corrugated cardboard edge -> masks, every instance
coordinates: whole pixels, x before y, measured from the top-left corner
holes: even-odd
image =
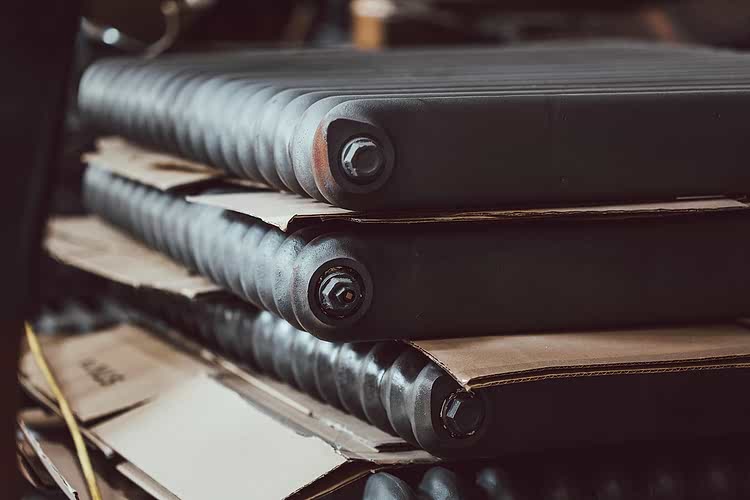
[[[370,212],[366,213],[353,211],[331,206],[315,200],[288,193],[274,192],[243,192],[239,193],[213,194],[187,196],[188,201],[220,208],[255,218],[285,231],[292,231],[308,225],[329,221],[341,221],[363,224],[409,224],[508,221],[543,219],[641,218],[685,215],[695,213],[747,210],[750,205],[738,199],[724,198],[700,198],[648,203],[593,205],[589,206],[483,210],[421,211],[382,213]]]
[[[464,344],[460,339],[442,339],[427,341],[406,341],[406,343],[422,353],[448,373],[457,383],[467,390],[473,390],[509,384],[535,382],[552,379],[584,377],[618,376],[672,373],[680,372],[750,368],[750,349],[745,349],[743,353],[737,354],[736,347],[723,346],[700,353],[685,354],[684,347],[674,354],[656,353],[649,353],[650,359],[641,360],[607,357],[596,363],[586,363],[515,369],[504,372],[499,369],[493,373],[489,368],[485,373],[470,375],[455,364],[455,357],[452,361],[440,355],[442,349],[434,348],[435,344],[459,343],[451,351],[464,350],[458,358],[473,359],[475,355],[487,355],[497,348],[493,343],[493,338],[478,337]],[[707,329],[721,328],[730,328],[742,334],[746,328],[738,324],[702,325],[692,327],[652,329],[644,330],[652,334],[665,333],[665,340],[679,334],[681,330],[703,331]],[[603,335],[604,332],[584,332],[583,335]],[[619,333],[636,332],[639,330],[624,330]],[[610,334],[619,332],[605,332]]]

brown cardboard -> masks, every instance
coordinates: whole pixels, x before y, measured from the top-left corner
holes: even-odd
[[[82,336],[58,338],[42,338],[43,346],[50,367],[75,414],[83,423],[122,411],[142,403],[166,391],[186,378],[213,371],[209,366],[185,355],[130,325],[121,325],[103,331]],[[26,352],[20,360],[20,370],[30,383],[49,398],[53,397],[30,352]]]
[[[111,226],[92,216],[54,217],[49,221],[45,245],[50,254],[57,260],[119,283],[135,287],[142,287],[158,289],[190,298],[222,290],[206,278],[192,273],[165,256],[144,246]]]
[[[35,489],[49,489],[60,488],[60,482],[53,479],[51,473],[38,455],[36,449],[24,435],[26,430],[22,428],[23,422],[19,420],[19,428],[16,433],[16,454],[18,466],[23,478],[31,484]]]
[[[128,406],[111,416],[103,416],[83,427],[84,434],[104,443],[128,462],[117,467],[120,472],[159,499],[198,498],[205,493],[202,484],[211,484],[215,478],[227,487],[245,488],[241,478],[222,478],[222,474],[235,471],[227,460],[257,461],[268,465],[268,469],[242,468],[245,479],[253,469],[275,476],[268,498],[286,498],[302,487],[301,497],[316,497],[353,482],[382,467],[436,462],[436,458],[423,451],[410,449],[404,442],[336,409],[309,398],[289,386],[235,366],[231,371],[225,368],[233,364],[214,356],[215,369],[184,376],[174,384],[137,406]],[[104,351],[115,353],[123,365],[138,364],[131,351],[122,345],[160,343],[159,351],[173,351],[168,355],[159,354],[160,364],[169,370],[174,361],[191,352],[198,357],[198,350],[187,339],[177,346],[174,333],[169,337],[171,342],[161,340],[135,326],[127,326],[132,336],[117,334],[123,327],[113,328],[103,332],[62,338],[44,343],[45,352],[53,368],[62,365],[58,354],[72,351],[86,352],[94,350],[85,344],[108,344]],[[179,447],[187,443],[204,451],[214,469],[206,469],[206,474],[188,474],[197,467],[181,461],[184,451]],[[312,448],[316,457],[307,469],[299,468],[299,475],[281,476],[271,464],[290,464],[289,456],[295,456]],[[270,439],[277,434],[284,435],[267,447],[249,446],[245,439],[256,426]],[[94,385],[86,399],[109,401],[106,395],[110,388]],[[80,390],[70,390],[67,384],[62,389],[68,392],[74,412],[80,408]],[[161,426],[171,423],[170,429],[184,429],[183,436],[167,436]],[[254,498],[265,498],[257,481],[249,493]],[[144,379],[152,375],[159,382],[158,371],[148,369],[141,372]],[[192,487],[188,479],[197,481],[195,497],[191,495]],[[262,415],[261,424],[254,425],[256,415]],[[208,498],[236,498],[230,495]],[[193,362],[203,364],[196,356]],[[26,386],[36,389],[29,381]],[[55,406],[47,399],[45,404]]]
[[[390,451],[399,451],[412,448],[400,438],[387,433],[353,416],[297,390],[287,384],[239,365],[199,345],[175,331],[168,331],[163,334],[166,340],[179,349],[215,365],[224,384],[254,401],[261,401],[264,406],[271,409],[328,441],[355,451],[360,455],[371,452]]]
[[[59,408],[56,402],[34,386],[29,379],[19,373],[19,384],[28,395],[35,401],[58,417],[62,417],[62,413]],[[88,443],[96,447],[106,458],[112,458],[115,454],[114,450],[103,442],[102,440],[87,428],[84,426],[80,428],[81,433]]]
[[[83,155],[83,160],[88,163],[107,170],[118,175],[164,190],[217,178],[222,176],[221,172],[201,164],[184,159],[138,147],[118,137],[105,137],[97,141],[97,151]]]
[[[35,458],[43,465],[45,472],[68,498],[78,500],[91,500],[74,446],[63,420],[59,417],[46,415],[37,408],[23,410],[18,417],[19,430],[24,441],[29,444],[29,448],[33,453],[33,457],[26,456],[31,460]],[[90,452],[90,457],[95,476],[103,498],[107,500],[125,500],[146,499],[146,495],[139,491],[113,468],[113,464],[94,452]]]
[[[180,500],[158,483],[142,471],[133,465],[127,462],[122,462],[115,467],[120,473],[149,494],[158,500]],[[30,396],[59,417],[61,416],[60,410],[52,400],[48,399],[44,394],[40,392],[25,378],[20,378],[21,386]],[[110,446],[106,444],[89,428],[83,426],[80,427],[81,433],[89,444],[94,445],[107,458],[111,459],[116,456],[115,452]],[[56,464],[56,457],[52,457],[51,462]]]
[[[67,497],[72,500],[77,500],[82,498],[76,487],[72,486],[70,483],[60,471],[55,463],[61,464],[66,461],[62,453],[56,453],[54,460],[49,457],[43,448],[37,436],[31,433],[23,421],[23,416],[20,417],[18,427],[24,440],[29,446],[34,458],[41,464],[49,476],[65,495]]]
[[[228,178],[223,172],[204,164],[137,146],[119,137],[105,137],[98,140],[96,151],[84,154],[82,160],[91,165],[121,176],[163,191],[171,190],[205,182],[220,180],[247,187],[267,189],[264,185],[247,181]]]
[[[667,371],[750,366],[750,330],[739,325],[722,324],[652,329],[546,333],[534,333],[487,337],[429,340],[410,342],[445,369],[464,387],[473,389],[502,384],[538,380],[553,377],[565,377],[633,373],[654,373]]]
[[[238,498],[277,499],[285,497],[348,461],[320,438],[297,433],[251,405],[234,392],[208,377],[196,377],[181,384],[160,398],[96,427],[95,432],[114,447],[126,459],[144,471],[182,500],[203,500],[209,498]]]
[[[294,194],[270,191],[265,185],[246,180],[234,179],[209,166],[140,147],[118,137],[106,137],[97,141],[97,151],[85,154],[83,159],[91,165],[163,191],[168,191],[210,181],[219,180],[247,188],[246,192],[191,196],[187,197],[188,201],[219,207],[259,219],[284,231],[291,231],[308,224],[329,220],[340,220],[361,223],[399,223],[465,222],[527,218],[571,217],[598,217],[607,216],[626,217],[682,214],[697,211],[717,211],[747,209],[748,205],[742,201],[726,198],[686,199],[653,203],[624,204],[591,206],[485,210],[422,211],[418,213],[362,213],[336,207]]]
[[[256,400],[260,398],[259,394],[251,394],[250,386],[268,394],[275,400],[297,410],[309,423],[303,425],[314,430],[319,435],[328,437],[329,442],[335,443],[348,442],[348,448],[356,450],[359,455],[372,452],[408,450],[413,447],[401,439],[369,424],[364,421],[292,388],[288,384],[258,373],[254,373],[223,358],[216,357],[217,363],[238,380],[233,380],[226,376],[221,377],[224,384],[233,388],[240,393],[249,394],[250,399]],[[268,400],[267,405],[273,404]]]
[[[316,498],[359,479],[373,471],[389,466],[404,466],[417,463],[432,463],[438,460],[424,451],[412,450],[393,452],[355,451],[359,444],[344,434],[337,435],[335,429],[327,429],[312,417],[293,411],[268,395],[236,378],[215,380],[199,376],[174,390],[169,394],[98,426],[93,430],[108,442],[134,466],[181,499],[198,498],[240,498],[249,494],[254,498]],[[202,470],[200,478],[185,474],[185,470]],[[194,457],[196,450],[201,450],[203,459]]]
[[[212,206],[250,216],[277,227],[283,231],[300,224],[330,220],[349,220],[358,213],[346,209],[340,208],[312,199],[289,193],[265,191],[188,196],[187,201]]]
[[[275,483],[256,495],[254,490],[242,495],[260,499],[267,495],[316,497],[357,480],[374,470],[387,467],[436,462],[436,458],[423,451],[404,449],[404,444],[391,437],[384,439],[368,426],[304,395],[286,385],[247,370],[174,334],[166,348],[188,353],[212,363],[216,376],[212,379],[188,377],[169,391],[94,427],[94,434],[129,460],[128,477],[140,477],[140,484],[160,485],[178,498],[198,498],[206,492],[204,484],[226,486],[227,490],[212,489],[208,498],[231,498],[232,488],[243,488],[245,484],[233,477],[224,484],[221,477],[226,460],[251,460],[269,464],[282,463],[278,456],[287,457],[323,444],[330,450],[323,453],[326,467],[301,469],[303,474],[286,477],[287,467],[274,471]],[[716,325],[640,331],[527,334],[510,336],[423,341],[412,343],[445,368],[468,389],[508,383],[518,383],[562,376],[570,377],[697,369],[750,367],[750,333],[737,325]],[[246,429],[240,430],[237,448],[230,447],[225,432],[239,424],[216,409],[217,403],[233,411],[244,402],[248,406],[239,411],[267,436],[283,435],[279,440],[287,445],[270,448],[246,445],[256,436]],[[196,466],[183,460],[181,442],[168,432],[181,427],[201,437],[186,439],[192,446],[201,446],[216,462],[207,464],[209,476],[200,476],[200,484],[193,484]],[[93,253],[102,257],[97,271],[104,276],[120,276],[111,269],[121,269],[123,258],[116,247],[106,247]],[[89,249],[68,250],[71,265],[88,260]],[[125,360],[131,355],[115,347],[121,338],[109,336],[113,351],[123,352]],[[732,204],[722,202],[710,209],[735,209]],[[142,248],[139,260],[147,260],[153,251]],[[64,241],[75,241],[83,224]],[[214,437],[227,454],[218,453]],[[289,428],[298,430],[299,434],[289,435]],[[248,449],[254,450],[252,457],[244,455]],[[251,467],[245,467],[243,472],[250,475]],[[686,202],[695,207],[700,200]],[[169,421],[174,427],[164,428]]]
[[[569,207],[558,207],[469,211],[463,210],[432,212],[379,214],[358,212],[331,206],[315,200],[288,193],[267,191],[188,196],[188,201],[214,206],[257,218],[284,231],[292,231],[302,226],[324,221],[335,220],[359,223],[381,223],[400,224],[462,222],[476,222],[497,220],[572,217],[635,217],[677,215],[695,212],[747,210],[750,206],[742,201],[726,198],[689,199],[652,203],[646,203]]]
[[[329,406],[330,410],[325,419],[315,415],[289,411],[289,407],[282,402],[253,384],[248,384],[242,378],[227,374],[217,377],[223,385],[231,389],[253,403],[262,407],[271,413],[280,416],[289,425],[301,429],[308,434],[314,434],[327,442],[353,461],[370,460],[371,464],[366,464],[368,470],[375,466],[392,465],[405,465],[419,463],[433,463],[439,459],[422,450],[413,449],[405,445],[393,448],[383,447],[377,448],[368,443],[360,436],[354,436],[354,429],[346,429],[343,420],[334,425],[330,423],[337,418],[339,411]],[[287,391],[291,390],[287,385]]]
[[[96,151],[84,154],[82,160],[92,166],[103,169],[118,175],[155,188],[161,191],[168,191],[210,181],[221,181],[254,189],[268,189],[267,185],[243,179],[233,179],[220,170],[207,165],[176,156],[135,145],[120,137],[103,137],[96,141]]]

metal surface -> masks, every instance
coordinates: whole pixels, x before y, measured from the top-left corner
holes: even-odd
[[[750,175],[742,160],[745,144],[745,108],[750,100],[750,56],[730,51],[637,43],[602,42],[564,45],[547,44],[498,48],[430,49],[360,53],[344,50],[256,51],[171,56],[152,62],[130,59],[99,61],[84,74],[78,102],[92,125],[103,132],[116,133],[143,144],[212,165],[232,174],[350,209],[456,208],[668,198],[750,192]]]
[[[746,438],[736,443],[721,441],[699,441],[675,443],[670,447],[644,443],[636,449],[632,446],[578,451],[565,456],[549,454],[502,461],[470,463],[451,463],[427,469],[421,476],[402,471],[376,473],[368,478],[362,500],[660,500],[738,500],[750,497],[749,466]],[[598,458],[587,457],[584,453],[596,453]]]
[[[469,437],[475,433],[480,429],[485,417],[485,413],[484,402],[472,393],[465,391],[457,391],[449,396],[444,402],[441,411],[441,419],[443,424],[452,436],[458,438]]]
[[[354,314],[364,301],[365,290],[362,281],[352,269],[338,267],[332,269],[325,275],[321,279],[318,289],[318,298],[321,309],[327,315],[337,318],[345,318]]]
[[[746,417],[750,402],[736,396],[727,387],[740,387],[750,379],[750,370],[724,370],[653,375],[633,375],[542,381],[479,389],[469,396],[446,371],[413,347],[399,342],[338,343],[322,341],[284,321],[228,295],[192,300],[172,294],[108,283],[105,300],[115,302],[118,317],[125,317],[157,333],[172,328],[242,364],[284,382],[320,400],[341,409],[438,456],[449,458],[471,458],[621,443],[625,441],[668,441],[746,432]],[[111,302],[94,321],[81,314],[62,313],[61,317],[80,319],[81,328],[111,320]],[[559,490],[567,484],[550,477],[550,486]]]
[[[327,340],[361,341],[472,336],[535,330],[621,327],[631,325],[734,319],[750,312],[750,271],[746,256],[750,250],[749,214],[745,211],[673,216],[555,220],[533,219],[479,223],[379,224],[318,225],[287,234],[256,219],[185,201],[180,196],[156,190],[91,167],[85,175],[84,194],[88,208],[127,232],[249,302],[289,321],[292,325]]]
[[[379,144],[375,141],[368,138],[361,137],[350,140],[343,148],[340,162],[346,176],[355,183],[367,184],[374,181],[385,170],[386,159]]]

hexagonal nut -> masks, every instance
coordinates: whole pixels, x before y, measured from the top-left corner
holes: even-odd
[[[385,169],[386,160],[381,147],[377,142],[369,138],[362,137],[351,140],[344,146],[341,157],[341,163],[344,172],[351,180],[361,183],[366,183],[375,180]]]
[[[484,421],[485,413],[484,403],[480,398],[471,393],[464,391],[459,391],[450,395],[445,402],[441,414],[444,425],[453,437],[460,438],[469,437],[478,431]]]
[[[344,272],[334,272],[323,278],[319,290],[319,300],[321,308],[324,313],[335,316],[345,316],[353,312],[358,308],[362,301],[363,295],[361,285],[356,278],[349,274]]]

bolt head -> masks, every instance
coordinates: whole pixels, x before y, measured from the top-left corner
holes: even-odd
[[[450,395],[444,403],[442,411],[442,419],[445,426],[452,436],[459,438],[469,437],[478,431],[484,420],[485,414],[485,410],[483,401],[473,394],[465,391],[459,391]]]
[[[353,314],[359,307],[363,301],[364,297],[362,285],[360,281],[353,273],[345,271],[334,271],[325,276],[320,283],[318,296],[320,305],[324,313],[330,316],[342,318]]]
[[[361,137],[350,140],[343,148],[341,158],[341,165],[346,176],[351,180],[357,183],[369,183],[375,180],[385,169],[386,160],[382,148],[375,140],[369,138]]]

